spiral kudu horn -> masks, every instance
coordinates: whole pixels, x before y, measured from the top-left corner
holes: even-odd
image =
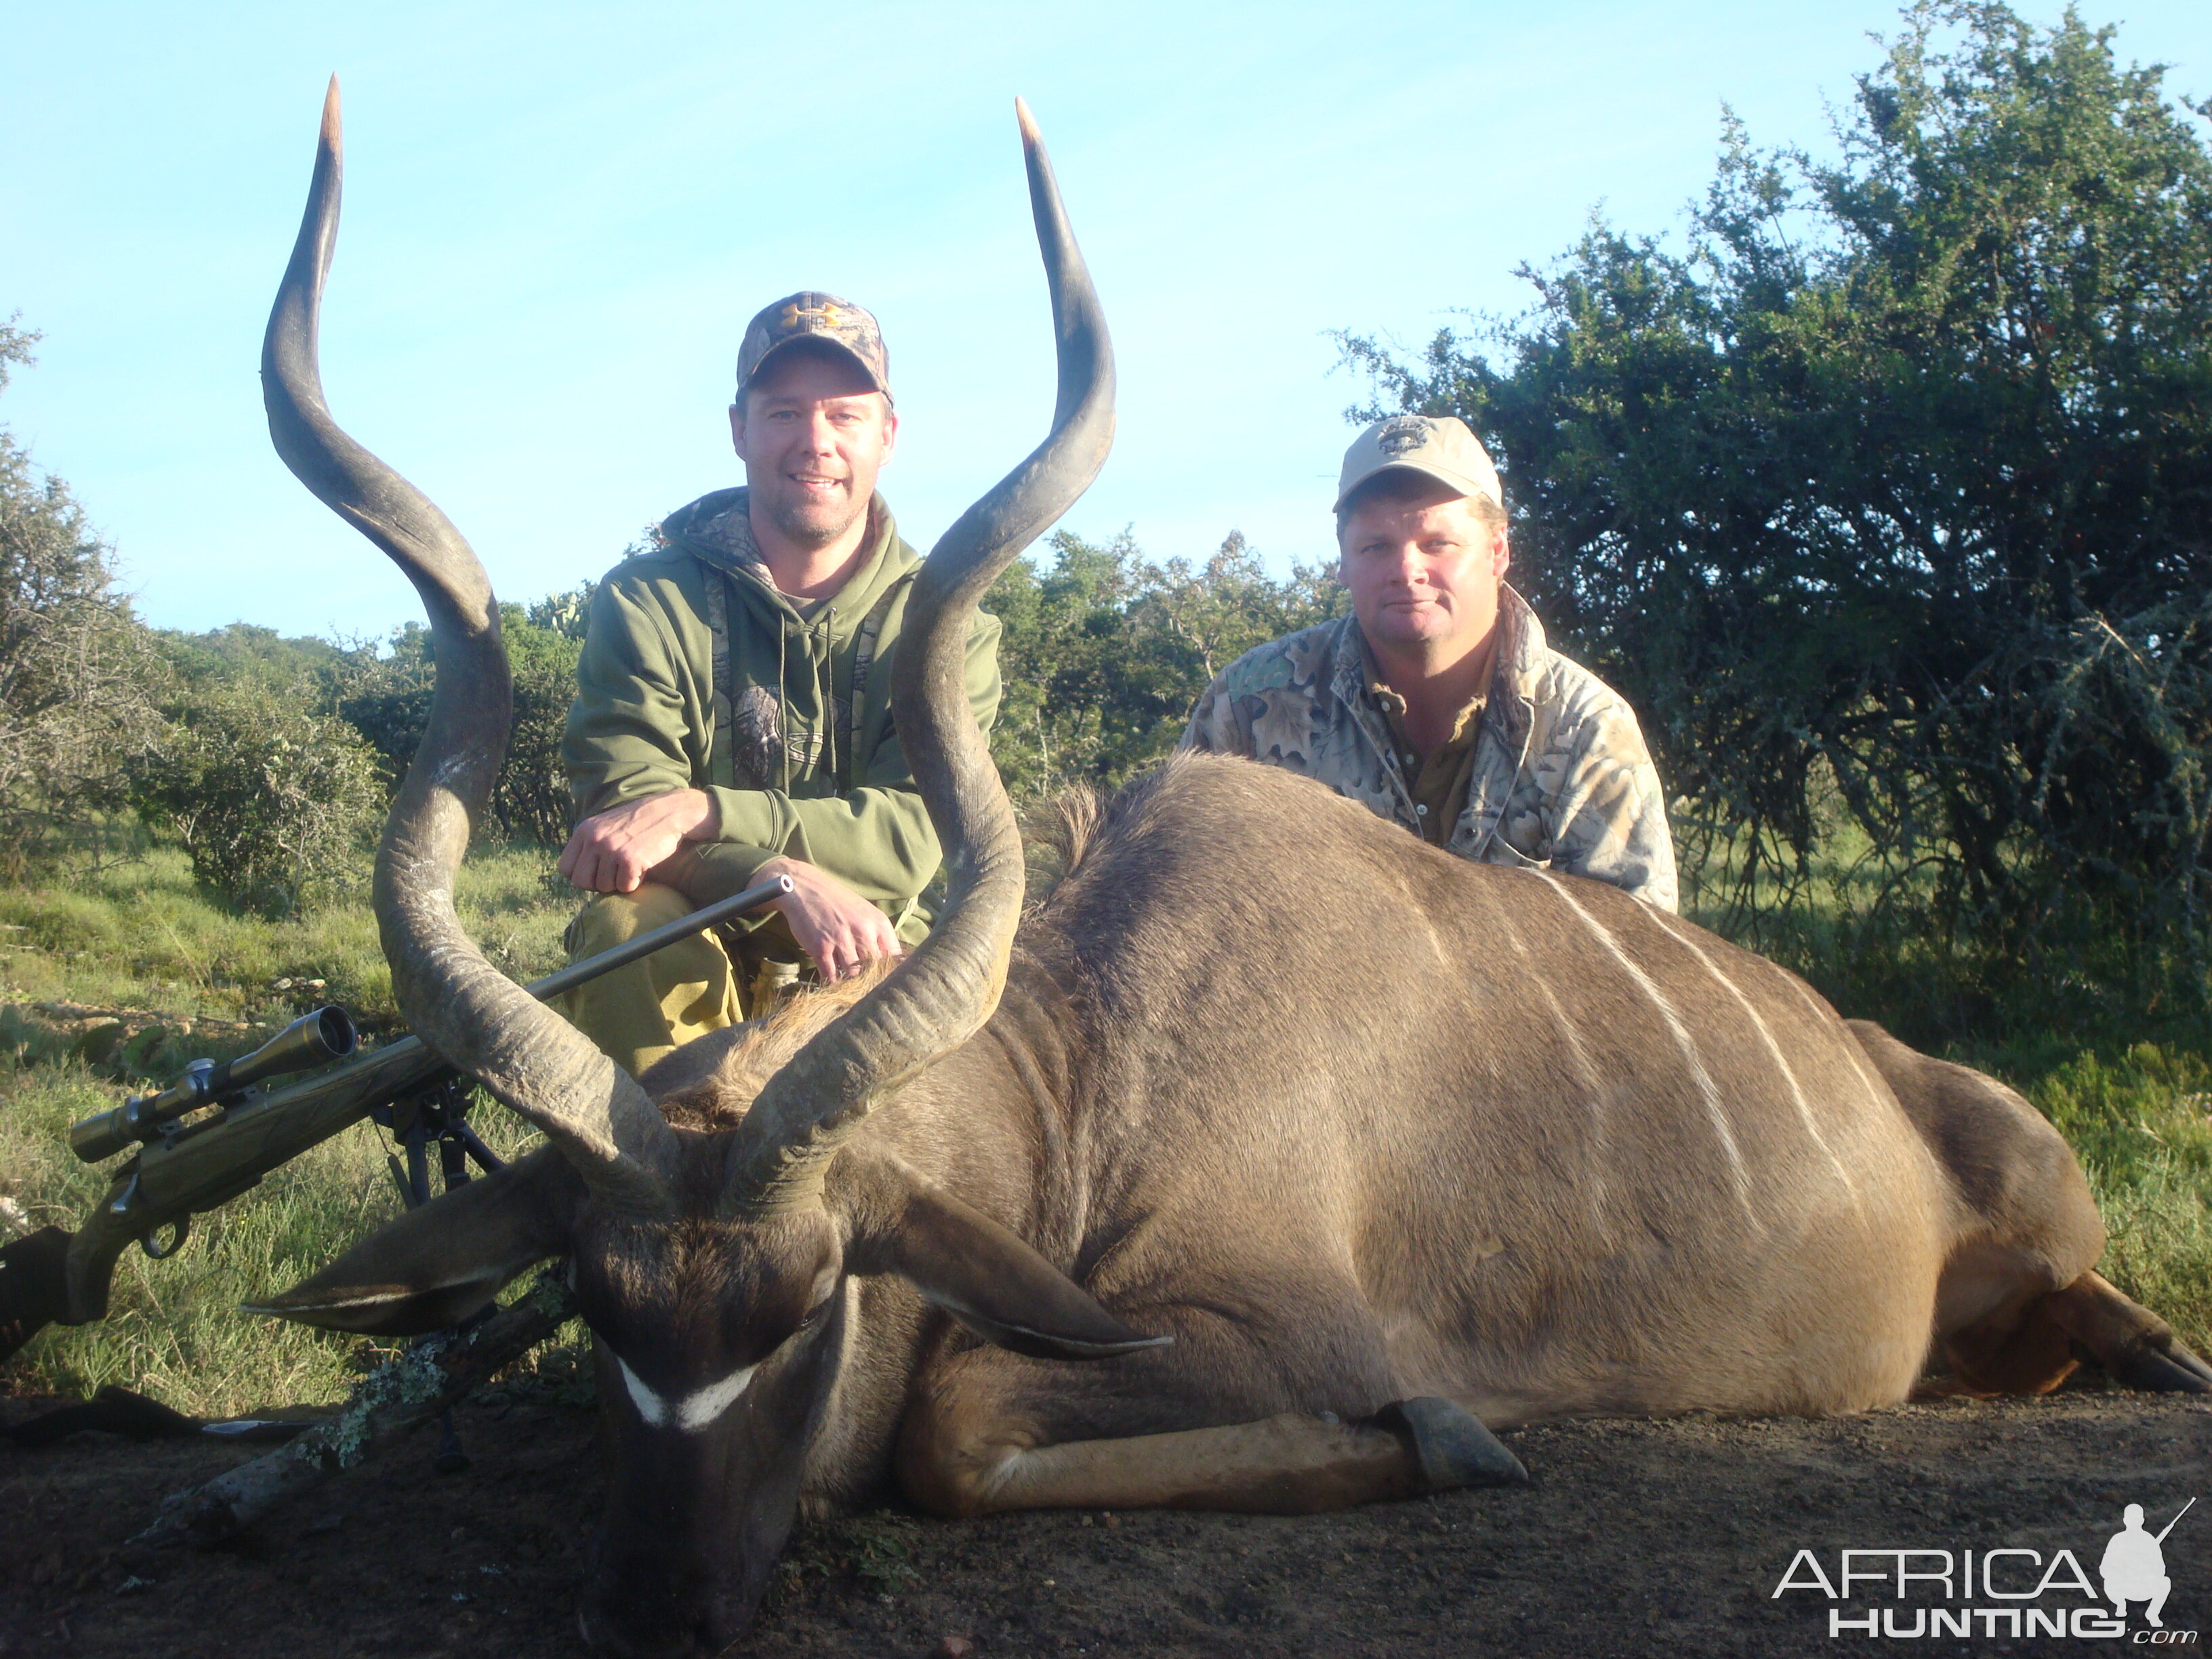
[[[489,965],[460,927],[453,908],[453,879],[506,750],[511,720],[511,685],[495,600],[485,573],[466,541],[433,502],[337,427],[324,401],[317,357],[319,302],[338,225],[341,173],[338,87],[333,76],[325,106],[316,163],[302,226],[267,326],[263,357],[264,394],[271,435],[281,458],[310,490],[392,557],[416,588],[429,614],[437,678],[426,732],[390,817],[375,864],[374,908],[400,1010],[422,1039],[509,1107],[545,1131],[601,1200],[633,1212],[664,1212],[674,1133],[638,1085],[573,1028]]]
[[[1032,454],[968,511],[939,539],[915,584],[893,666],[892,708],[905,753],[945,853],[949,878],[947,913],[928,939],[874,991],[807,1044],[764,1086],[730,1151],[723,1199],[725,1211],[767,1212],[808,1201],[818,1194],[830,1158],[874,1104],[965,1040],[991,1015],[1002,989],[1024,891],[1024,860],[1015,817],[969,707],[964,684],[965,641],[979,600],[1008,563],[1079,498],[1103,465],[1112,441],[1114,374],[1109,340],[1094,289],[1067,222],[1042,143],[1027,107],[1017,100],[1034,216],[1049,287],[1057,343],[1059,391],[1052,431]]]

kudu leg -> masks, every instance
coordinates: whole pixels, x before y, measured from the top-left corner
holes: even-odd
[[[1470,1415],[1445,1400],[1426,1399],[1401,1402],[1364,1422],[1350,1424],[1287,1413],[1254,1422],[1121,1438],[1032,1444],[1028,1425],[1010,1419],[974,1424],[947,1436],[941,1423],[917,1435],[910,1429],[902,1448],[901,1473],[911,1498],[939,1514],[969,1516],[1036,1508],[1173,1508],[1249,1513],[1308,1514],[1478,1485],[1519,1483],[1527,1478],[1516,1458]]]
[[[2177,1340],[2165,1321],[2124,1295],[2100,1275],[2091,1271],[2043,1300],[2037,1311],[2041,1316],[2088,1350],[2115,1380],[2129,1387],[2150,1391],[2212,1394],[2212,1366]]]
[[[1176,1508],[1254,1513],[1311,1513],[1476,1485],[1517,1483],[1528,1478],[1518,1461],[1479,1420],[1454,1402],[1433,1398],[1401,1401],[1357,1422],[1311,1413],[1273,1411],[1256,1400],[1252,1420],[1117,1435],[1114,1419],[1127,1420],[1131,1380],[1099,1375],[1115,1364],[1046,1367],[999,1352],[977,1352],[917,1394],[903,1425],[898,1455],[900,1477],[912,1501],[939,1513],[962,1516],[1031,1508]],[[1140,1382],[1133,1397],[1157,1401],[1180,1390],[1146,1391]],[[1218,1418],[1222,1401],[1214,1399],[1206,1414]]]
[[[2077,1344],[2127,1387],[2212,1393],[2212,1368],[2176,1342],[2166,1324],[2089,1269],[2105,1249],[2104,1228],[2078,1162],[2054,1127],[2014,1091],[1982,1073],[1917,1053],[1870,1024],[1853,1021],[1851,1030],[1942,1165],[1972,1223],[1971,1237],[1954,1245],[1938,1286],[1936,1344],[1952,1374],[1935,1391],[1983,1395],[2048,1393],[2077,1369]]]
[[[1989,1398],[2011,1395],[2041,1395],[2057,1388],[2078,1368],[2068,1333],[2050,1316],[2051,1294],[2006,1307],[1971,1325],[1942,1335],[1938,1346],[1950,1374],[1924,1386],[1920,1394]]]
[[[1935,1391],[1984,1396],[2048,1393],[2077,1370],[2077,1348],[2087,1352],[2115,1381],[2129,1388],[2156,1392],[2212,1393],[2212,1366],[2177,1340],[2166,1322],[2126,1297],[2096,1273],[2087,1271],[2061,1289],[2043,1294],[1944,1337],[1941,1345],[1954,1376]]]

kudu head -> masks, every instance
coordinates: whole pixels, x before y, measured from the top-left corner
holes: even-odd
[[[305,221],[268,326],[262,370],[271,434],[281,456],[307,486],[393,558],[419,590],[434,631],[438,677],[427,732],[392,813],[376,863],[374,903],[400,1008],[422,1038],[547,1136],[549,1146],[397,1220],[262,1310],[337,1329],[395,1335],[434,1329],[468,1316],[536,1260],[564,1255],[596,1351],[601,1407],[614,1453],[611,1502],[593,1546],[581,1623],[596,1645],[640,1655],[719,1650],[749,1620],[788,1531],[808,1454],[853,1336],[854,1276],[893,1273],[989,1340],[1032,1353],[1081,1359],[1146,1344],[1011,1232],[854,1137],[871,1109],[969,1036],[996,1006],[1023,895],[1018,832],[963,690],[964,642],[976,603],[1000,572],[1087,488],[1111,444],[1113,368],[1103,318],[1028,111],[1018,110],[1058,341],[1059,398],[1050,435],[945,533],[916,580],[895,660],[894,711],[908,757],[948,856],[947,915],[930,939],[770,1074],[750,1101],[720,1101],[714,1128],[676,1128],[638,1083],[486,962],[455,917],[453,877],[507,745],[511,689],[486,574],[459,533],[422,494],[337,428],[321,393],[316,347],[319,300],[339,216],[338,104],[332,82]]]

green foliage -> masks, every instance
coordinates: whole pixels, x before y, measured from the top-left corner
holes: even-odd
[[[2066,1018],[2068,981],[2102,981],[2137,1008],[2202,998],[2211,923],[2203,848],[2212,825],[2212,156],[2189,115],[2164,99],[2160,69],[2119,66],[2110,38],[2072,15],[2044,33],[1996,3],[1917,4],[1881,67],[1860,80],[1836,164],[1754,149],[1734,122],[1684,254],[1599,225],[1534,283],[1534,311],[1468,342],[1445,332],[1417,362],[1347,341],[1392,402],[1468,418],[1500,452],[1516,514],[1516,558],[1550,623],[1639,706],[1672,787],[1688,798],[1684,849],[1738,933],[1768,938],[1778,913],[1809,902],[1815,848],[1840,823],[1856,830],[1871,883],[1869,949],[1899,931],[1939,939],[1977,989],[1970,1011],[2025,996]]]
[[[233,681],[250,682],[320,714],[333,712],[331,686],[349,659],[347,647],[313,636],[282,636],[264,626],[239,622],[198,635],[162,629],[158,637],[163,653],[174,671],[189,684],[199,685]]]
[[[887,1601],[923,1583],[923,1576],[914,1565],[918,1525],[912,1517],[892,1511],[883,1510],[818,1522],[800,1527],[794,1534],[780,1563],[771,1594],[779,1599],[794,1595],[810,1577],[848,1583]]]
[[[115,592],[112,553],[95,535],[63,481],[39,474],[4,428],[0,428],[0,878],[18,878],[65,845],[69,833],[112,810],[118,798],[120,763],[144,747],[158,727],[149,689],[159,683],[159,665],[126,599]],[[0,325],[0,387],[5,387],[9,363],[27,363],[36,334]]]
[[[591,587],[549,597],[528,609],[503,603],[501,626],[514,678],[514,723],[509,748],[486,810],[491,830],[505,841],[557,847],[568,837],[574,808],[559,751],[568,710],[575,694],[575,671]],[[395,782],[403,781],[425,728],[434,683],[434,661],[428,629],[411,623],[393,635],[385,653],[363,647],[349,653],[333,675],[337,710],[375,749]]]
[[[1006,571],[984,603],[1005,626],[999,657],[1005,696],[992,739],[992,752],[1011,793],[1022,799],[1047,794],[1073,782],[1119,783],[1172,750],[1198,697],[1222,668],[1259,644],[1344,612],[1344,596],[1324,569],[1301,566],[1279,583],[1268,577],[1241,533],[1232,532],[1202,567],[1180,558],[1149,562],[1126,531],[1102,546],[1061,530],[1049,538],[1055,561],[1048,571],[1025,557]]]
[[[591,603],[599,585],[597,580],[588,580],[579,587],[547,596],[527,605],[524,618],[532,628],[580,643],[586,635]],[[624,551],[624,558],[645,550],[645,544],[634,544]]]
[[[177,836],[199,879],[239,908],[266,915],[286,915],[359,881],[371,832],[381,817],[384,803],[374,752],[350,726],[333,717],[307,713],[283,693],[251,678],[195,684],[173,708],[172,729],[156,750],[131,763],[131,801],[149,823]]]

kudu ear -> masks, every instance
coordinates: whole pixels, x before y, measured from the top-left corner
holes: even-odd
[[[538,1261],[566,1249],[569,1219],[583,1194],[581,1180],[550,1146],[391,1221],[303,1284],[279,1296],[246,1305],[246,1310],[336,1330],[374,1335],[404,1336],[434,1331],[458,1322],[488,1304],[501,1286]]]
[[[859,1180],[838,1183],[844,1192],[866,1195],[848,1210],[854,1229],[846,1262],[855,1273],[892,1272],[911,1283],[922,1297],[990,1342],[1016,1352],[1041,1358],[1078,1360],[1110,1358],[1172,1342],[1170,1336],[1148,1337],[1127,1327],[1017,1235],[886,1156],[843,1155]]]

